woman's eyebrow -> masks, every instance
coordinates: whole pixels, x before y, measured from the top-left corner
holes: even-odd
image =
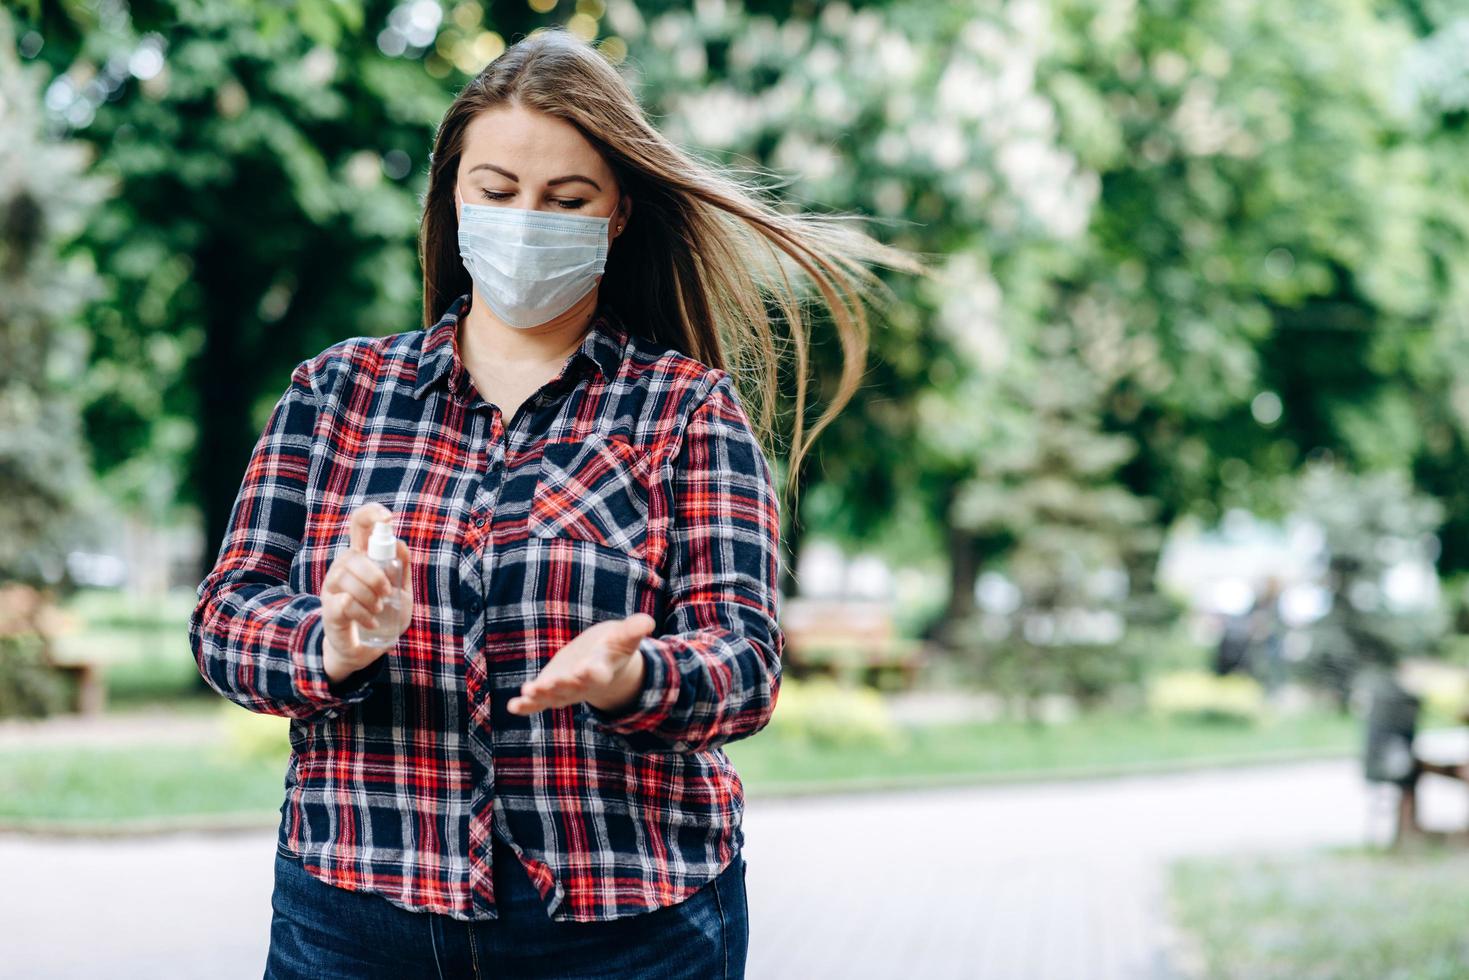
[[[590,178],[579,174],[572,174],[547,181],[547,187],[575,181],[582,181],[591,185],[599,191],[602,189],[598,183]],[[469,173],[482,169],[488,169],[496,172],[513,181],[519,182],[519,177],[505,169],[489,163],[480,163],[470,168]]]

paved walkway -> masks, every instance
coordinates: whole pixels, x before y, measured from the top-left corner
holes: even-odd
[[[750,980],[818,980],[822,978],[1034,978],[1160,980],[1177,975],[1163,903],[1163,868],[1173,856],[1357,843],[1369,838],[1369,798],[1352,761],[1052,784],[777,800],[749,799],[746,820],[751,915]],[[0,977],[258,978],[262,972],[269,925],[273,835],[253,833],[218,837],[196,835],[104,842],[0,836],[0,866],[10,887],[0,892]],[[1451,785],[1428,786],[1427,822],[1442,825],[1465,818],[1465,799]]]
[[[215,704],[180,709],[168,706],[109,712],[93,716],[65,714],[43,719],[0,719],[0,750],[88,745],[93,746],[116,746],[126,744],[184,744],[215,740],[225,736],[225,716]]]

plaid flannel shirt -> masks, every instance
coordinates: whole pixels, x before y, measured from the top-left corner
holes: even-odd
[[[215,565],[198,589],[188,634],[200,673],[218,693],[251,711],[289,717],[291,747],[277,847],[325,883],[382,896],[396,906],[476,921],[497,918],[490,863],[492,826],[512,844],[555,921],[613,920],[680,902],[725,869],[742,845],[742,782],[721,746],[765,727],[778,698],[783,638],[777,623],[779,518],[770,470],[726,372],[637,337],[603,305],[579,348],[510,420],[477,393],[458,353],[458,326],[471,301],[465,294],[432,327],[385,337],[349,337],[297,366],[251,456]],[[367,668],[333,684],[323,670],[320,584],[338,550],[348,545],[350,512],[370,500],[387,505],[412,556],[415,616],[395,647]],[[636,703],[614,715],[582,703],[522,716],[506,705],[561,647],[595,622],[649,612],[659,625],[640,645],[646,680]]]

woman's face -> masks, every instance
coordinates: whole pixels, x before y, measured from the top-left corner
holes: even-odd
[[[456,219],[461,221],[463,203],[610,218],[608,246],[620,233],[631,212],[631,199],[623,196],[603,158],[575,127],[564,121],[514,104],[480,112],[466,127],[455,187]]]

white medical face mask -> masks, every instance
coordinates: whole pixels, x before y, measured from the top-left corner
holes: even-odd
[[[499,319],[515,328],[530,328],[555,318],[591,291],[605,267],[610,218],[464,203],[461,208],[458,232],[459,253],[482,298]]]

